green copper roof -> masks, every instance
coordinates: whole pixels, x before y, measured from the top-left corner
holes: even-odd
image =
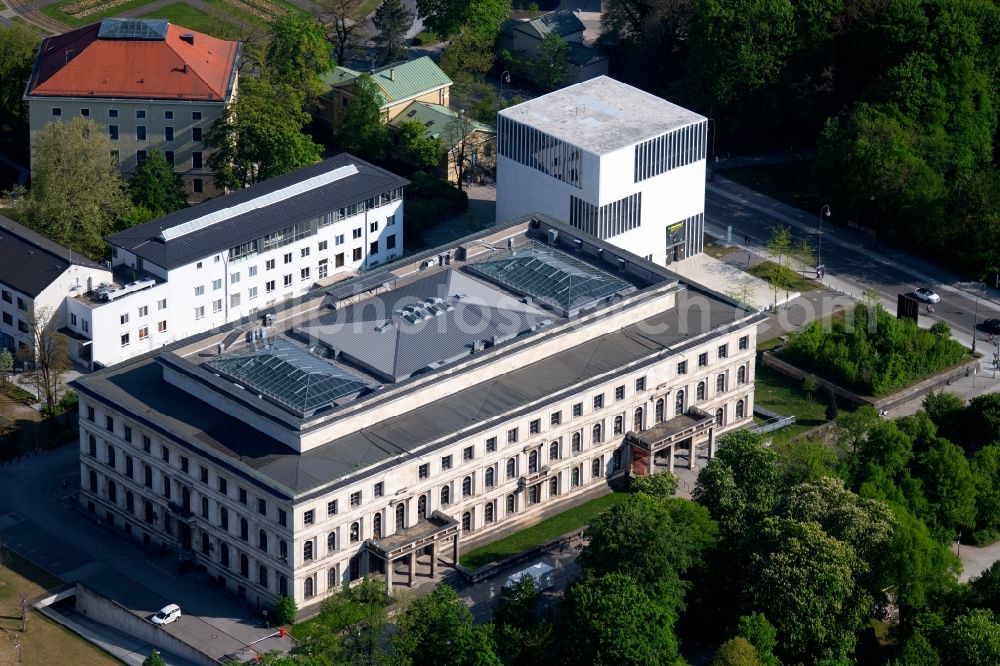
[[[443,134],[445,128],[459,117],[459,112],[441,105],[415,101],[410,103],[407,107],[390,122],[391,126],[398,128],[403,122],[412,121],[421,122],[427,129],[428,135],[434,138],[442,138],[445,142],[445,149],[454,148],[462,137],[458,137],[451,133]],[[490,133],[494,132],[493,127],[473,121],[470,126],[470,130],[479,130]]]
[[[391,64],[374,71],[371,75],[381,92],[384,106],[410,98],[415,97],[444,86],[450,86],[453,82],[429,57],[424,56],[414,60]],[[343,67],[339,67],[324,77],[325,82],[332,87],[348,84],[362,73]]]

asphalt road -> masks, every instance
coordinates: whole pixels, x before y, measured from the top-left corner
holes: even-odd
[[[822,260],[826,267],[825,283],[856,296],[867,289],[874,289],[890,312],[896,312],[897,293],[911,293],[916,287],[927,287],[938,293],[942,300],[933,306],[934,314],[926,314],[921,306],[920,323],[926,327],[936,321],[944,321],[951,327],[954,335],[964,343],[971,345],[973,321],[977,324],[978,351],[988,353],[982,320],[1000,316],[1000,304],[986,298],[980,298],[977,306],[974,286],[960,281],[953,275],[937,267],[908,257],[890,248],[880,247],[872,240],[858,233],[826,223],[823,230],[822,247]],[[743,245],[746,233],[751,235],[750,246],[761,250],[775,225],[782,224],[792,227],[794,237],[809,237],[815,247],[819,247],[818,212],[813,216],[765,198],[756,198],[721,177],[706,190],[706,231],[725,237],[727,225],[733,225],[732,242]]]

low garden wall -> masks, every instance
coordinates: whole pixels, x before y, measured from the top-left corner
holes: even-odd
[[[473,584],[483,581],[499,572],[518,564],[534,559],[557,548],[563,548],[570,545],[574,541],[581,539],[588,526],[584,526],[548,542],[498,561],[489,563],[475,570],[472,570],[460,565],[456,566],[456,570],[467,584]]]

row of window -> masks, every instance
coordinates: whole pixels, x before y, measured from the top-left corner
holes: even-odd
[[[135,129],[137,141],[147,141],[147,127],[144,125],[137,125]],[[112,124],[107,126],[109,137],[113,142],[119,140],[119,125]],[[164,128],[164,141],[171,142],[175,140],[174,128],[171,125]],[[191,138],[193,142],[202,142],[203,133],[201,127],[193,127]],[[167,159],[172,162],[173,151],[167,151],[171,157]],[[202,153],[198,151],[199,168]]]
[[[146,109],[135,109],[135,119],[147,119],[147,113]],[[203,117],[202,111],[191,111],[191,121],[201,121]],[[119,109],[108,109],[107,116],[110,119],[114,119],[119,118]],[[62,107],[51,107],[51,113],[52,117],[62,117]],[[163,120],[174,120],[174,110],[165,110],[163,113]],[[91,117],[90,108],[81,108],[80,113],[81,117]]]
[[[707,147],[707,120],[686,126],[641,143],[635,147],[634,160],[634,182],[638,183],[644,180],[661,174],[672,169],[705,159]]]
[[[202,169],[204,165],[203,151],[193,151],[191,155],[191,169]],[[139,166],[144,162],[148,155],[147,150],[136,150],[136,162]],[[163,151],[166,160],[170,166],[176,167],[174,151]],[[120,151],[116,149],[111,151],[111,156],[113,161],[116,166],[120,163]],[[201,192],[203,187],[203,183],[200,179],[196,179],[196,191]],[[140,140],[145,140],[145,128],[139,128],[143,130]],[[112,139],[117,139],[117,129]]]
[[[4,289],[5,290],[0,290],[0,296],[5,303],[13,304],[13,296],[12,292]],[[26,312],[28,308],[27,303],[24,298],[18,296],[16,299],[16,304],[18,309]]]
[[[527,125],[515,121],[501,114],[497,119],[498,154],[553,177],[576,187],[581,188],[581,164],[580,149]]]
[[[136,331],[138,341],[143,341],[148,339],[150,334],[150,326],[142,326]],[[120,335],[120,343],[122,347],[128,347],[131,343],[131,332],[127,332]],[[161,334],[166,333],[168,329],[167,324],[167,320],[161,320],[157,322],[157,333]]]
[[[30,327],[29,323],[19,318],[16,321],[16,327],[19,332],[27,334],[30,333]],[[13,327],[15,319],[10,313],[3,311],[1,316],[3,324]]]

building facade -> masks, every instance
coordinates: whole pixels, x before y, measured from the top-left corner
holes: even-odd
[[[241,45],[173,25],[164,20],[110,19],[43,40],[24,97],[28,106],[31,137],[35,137],[46,124],[82,117],[91,119],[107,131],[114,147],[113,152],[123,176],[131,176],[150,150],[161,150],[183,179],[189,200],[197,202],[218,194],[208,162],[211,151],[205,143],[206,134],[237,94]]]
[[[66,325],[70,319],[65,302],[86,291],[87,285],[111,279],[110,270],[48,239],[5,217],[0,216],[0,348],[9,349],[21,362],[33,359],[34,333],[36,327],[54,326],[68,332]]]
[[[342,279],[395,259],[403,253],[403,179],[346,153],[107,237],[112,249],[111,279],[95,281],[67,301],[68,329],[72,336],[71,355],[81,363],[97,367],[108,366],[184,338],[235,321],[257,317],[280,302],[301,296],[319,285]]]
[[[538,213],[388,266],[385,271],[336,285],[322,295],[277,311],[269,327],[230,326],[79,379],[81,503],[91,513],[143,543],[172,545],[229,588],[255,605],[271,605],[279,595],[293,596],[302,608],[316,604],[339,587],[368,574],[384,574],[387,585],[454,560],[460,539],[531,522],[553,505],[571,505],[631,473],[643,474],[713,455],[717,435],[752,422],[756,315],[717,295],[697,291],[651,263]]]
[[[571,225],[663,266],[703,250],[707,130],[706,118],[603,75],[498,112],[497,219],[502,221],[537,210],[568,221]]]

